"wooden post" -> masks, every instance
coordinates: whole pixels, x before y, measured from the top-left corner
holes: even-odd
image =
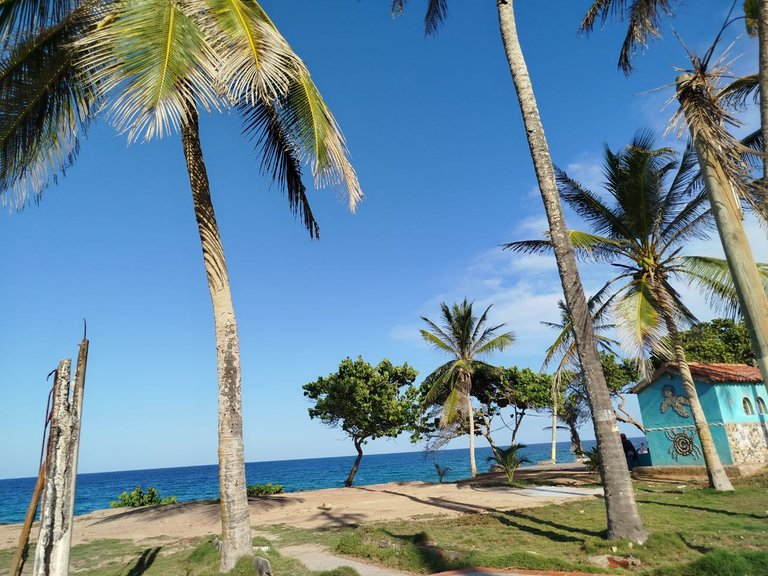
[[[717,159],[699,135],[692,132],[693,141],[699,160],[700,167],[727,261],[765,386],[768,388],[768,299],[747,237],[743,227],[741,207],[729,181]],[[684,74],[677,78],[677,85],[690,79],[690,75]]]
[[[75,486],[76,480],[84,387],[88,347],[88,340],[83,339],[80,346],[72,393],[70,399],[70,378],[71,360],[67,359],[60,362],[56,375],[54,390],[53,413],[50,430],[49,449],[45,472],[46,476],[40,525],[40,532],[35,553],[34,576],[68,576],[74,507]]]
[[[21,572],[26,559],[30,533],[36,515],[45,478],[45,461],[40,468],[37,480],[34,488],[32,497],[22,528],[17,549],[11,564],[10,576],[21,576]]]

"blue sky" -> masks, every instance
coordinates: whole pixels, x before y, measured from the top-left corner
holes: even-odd
[[[540,236],[546,227],[515,97],[499,38],[494,2],[451,1],[449,20],[438,38],[423,37],[423,1],[411,0],[406,15],[393,21],[386,0],[263,0],[262,4],[308,66],[343,129],[366,196],[355,216],[332,191],[312,191],[313,208],[321,227],[321,241],[312,241],[288,212],[286,199],[259,175],[253,147],[241,137],[236,113],[202,117],[202,141],[227,259],[241,338],[246,457],[250,461],[352,454],[355,448],[341,433],[309,420],[301,385],[334,371],[343,357],[361,355],[372,364],[385,357],[415,366],[423,377],[445,359],[419,340],[420,315],[437,318],[439,303],[468,297],[483,305],[493,303],[494,320],[507,323],[519,342],[494,362],[538,368],[552,336],[538,322],[556,319],[560,289],[552,259],[514,256],[496,248],[502,242]],[[31,476],[36,470],[48,384],[44,379],[61,358],[75,355],[85,316],[91,341],[80,464],[83,472],[216,463],[216,372],[212,317],[179,137],[130,146],[102,121],[92,129],[75,166],[45,193],[39,206],[30,205],[21,213],[0,212],[0,299],[4,304],[0,345],[0,477]],[[584,38],[575,33],[587,1],[518,2],[518,25],[555,163],[594,189],[599,187],[601,146],[621,147],[642,127],[662,132],[675,107],[666,104],[678,68],[686,68],[685,50],[669,31],[636,61],[636,73],[628,79],[615,68],[623,30],[619,23]],[[683,2],[672,25],[689,48],[702,52],[719,28],[730,1]],[[737,23],[728,34],[737,73],[756,70],[756,48]],[[543,419],[531,418],[521,436],[528,443],[547,440]],[[768,261],[765,232],[749,221],[756,257]],[[419,449],[402,440],[373,442],[370,453]],[[602,269],[582,267],[587,290],[596,290],[604,278]],[[715,253],[716,240],[689,246],[689,253]],[[698,295],[688,293],[702,318],[712,316]],[[753,125],[757,116],[750,110],[744,118]]]

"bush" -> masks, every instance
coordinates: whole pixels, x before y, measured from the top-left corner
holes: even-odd
[[[585,460],[585,464],[590,472],[596,473],[599,472],[600,466],[600,457],[597,448],[593,447],[582,454]]]
[[[153,506],[170,504],[178,502],[176,496],[172,496],[161,499],[157,489],[153,487],[148,488],[146,492],[143,491],[141,486],[137,486],[132,492],[122,492],[117,501],[111,501],[109,505],[113,508],[130,507]]]
[[[247,497],[263,497],[276,494],[280,494],[284,492],[284,486],[280,484],[265,483],[267,484],[261,484],[251,485],[247,487]]]

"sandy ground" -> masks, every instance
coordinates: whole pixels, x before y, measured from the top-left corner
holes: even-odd
[[[568,486],[542,486],[524,489],[511,489],[496,482],[482,482],[437,484],[417,482],[405,482],[348,488],[319,490],[285,494],[250,500],[250,516],[255,531],[262,525],[284,524],[304,528],[316,528],[368,523],[383,520],[404,519],[427,515],[455,516],[464,513],[480,513],[509,509],[534,507],[603,493],[600,488]],[[73,538],[74,543],[106,538],[139,540],[164,537],[175,540],[220,533],[219,507],[216,502],[192,502],[159,507],[133,509],[102,510],[76,517]],[[0,548],[16,547],[18,541],[20,525],[0,525]]]

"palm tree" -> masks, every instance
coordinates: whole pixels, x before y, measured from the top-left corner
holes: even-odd
[[[618,430],[613,419],[607,416],[611,409],[611,398],[601,370],[592,324],[572,245],[569,238],[559,199],[554,169],[527,66],[519,41],[514,12],[514,0],[496,0],[501,36],[521,111],[527,139],[549,226],[553,248],[566,302],[573,315],[577,349],[584,372],[598,448],[605,463],[621,461],[624,455]],[[603,465],[600,470],[604,486],[609,539],[626,539],[642,543],[648,538],[635,500],[629,471],[620,466]],[[448,0],[427,0],[426,30],[429,35],[435,33],[447,17]],[[393,0],[392,8],[395,13],[402,11],[406,0]]]
[[[304,66],[258,3],[239,0],[126,0],[113,3],[86,2],[73,10],[64,2],[59,8],[65,15],[51,26],[47,21],[32,25],[10,52],[18,57],[0,72],[0,82],[6,81],[13,89],[3,93],[0,131],[3,193],[16,185],[17,200],[23,200],[25,183],[30,173],[54,174],[70,162],[77,145],[72,135],[74,126],[87,126],[95,102],[103,101],[117,128],[128,133],[130,139],[160,137],[179,129],[186,161],[214,315],[218,366],[219,460],[222,530],[221,571],[229,571],[240,557],[251,554],[250,522],[245,484],[239,342],[225,259],[210,193],[198,130],[198,109],[218,109],[234,104],[242,114],[245,134],[255,140],[262,156],[262,169],[286,190],[291,210],[301,217],[312,238],[318,236],[318,227],[310,208],[301,174],[302,163],[311,163],[316,185],[335,185],[347,194],[352,211],[362,195],[340,131]],[[63,66],[68,72],[51,91],[49,76]],[[48,130],[35,135],[35,121],[43,121]],[[20,104],[15,106],[7,94],[21,94]],[[31,183],[39,190],[44,182],[39,178]],[[15,32],[26,20],[9,28]]]
[[[474,446],[475,435],[474,420],[474,412],[471,399],[473,374],[478,370],[490,367],[487,363],[480,361],[477,357],[503,350],[514,342],[514,335],[510,332],[495,334],[504,324],[486,327],[490,305],[486,308],[479,318],[473,314],[473,304],[464,299],[462,303],[451,306],[441,303],[442,327],[425,317],[421,317],[431,330],[420,330],[422,337],[434,347],[453,356],[452,360],[439,367],[424,380],[428,390],[424,401],[426,405],[432,404],[441,398],[443,404],[440,421],[440,428],[467,419],[469,425],[470,463],[472,478],[477,475]]]
[[[626,347],[641,357],[662,344],[664,331],[670,337],[686,395],[690,401],[695,425],[701,442],[711,486],[719,490],[733,490],[718,455],[688,367],[679,334],[679,324],[696,322],[670,283],[673,278],[687,277],[687,268],[679,254],[682,246],[689,239],[704,236],[711,226],[711,214],[707,207],[706,193],[698,189],[696,155],[689,146],[678,163],[670,149],[654,149],[652,135],[642,132],[623,150],[615,153],[606,147],[604,169],[606,190],[612,202],[607,202],[562,172],[558,176],[562,198],[592,227],[591,234],[582,236],[590,239],[583,244],[585,257],[608,261],[619,269],[620,273],[608,282],[614,302],[612,310]],[[506,247],[516,251],[536,252],[549,247],[549,241],[514,242]]]
[[[514,474],[521,465],[527,463],[531,463],[531,460],[519,453],[527,447],[525,444],[515,443],[506,448],[497,448],[492,455],[487,457],[487,462],[491,464],[491,471],[504,471],[509,485],[513,485]]]
[[[692,57],[694,73],[678,79],[678,97],[698,153],[722,243],[743,307],[746,321],[762,374],[768,385],[768,299],[759,293],[759,272],[755,266],[750,245],[743,228],[740,205],[730,201],[733,188],[750,204],[759,218],[768,222],[768,206],[765,189],[768,182],[768,159],[762,158],[763,178],[760,186],[751,185],[752,170],[740,159],[743,150],[723,126],[738,123],[725,111],[721,104],[743,103],[749,94],[758,89],[761,121],[760,135],[763,143],[768,141],[768,0],[744,0],[743,4],[747,33],[758,37],[759,51],[759,73],[736,79],[723,89],[716,89],[712,80],[721,74],[707,71],[710,58],[719,38],[719,34],[704,58]],[[595,0],[582,21],[581,31],[591,31],[598,20],[605,22],[611,15],[627,19],[628,27],[618,64],[628,74],[632,71],[631,60],[638,47],[646,45],[649,39],[660,35],[660,20],[662,15],[672,15],[672,0]],[[730,20],[735,1],[720,32],[736,19]]]

